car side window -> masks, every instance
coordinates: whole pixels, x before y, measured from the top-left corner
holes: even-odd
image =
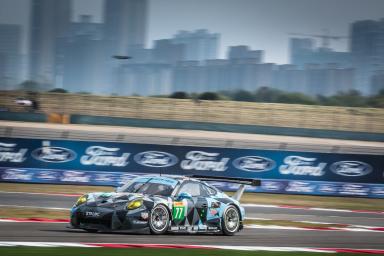
[[[199,196],[201,195],[201,191],[200,184],[196,182],[187,182],[183,184],[182,185],[180,189],[179,194],[183,192],[189,193],[192,196]]]
[[[216,190],[215,190],[212,188],[206,185],[202,184],[201,185],[202,195],[205,196],[213,196],[217,194]]]

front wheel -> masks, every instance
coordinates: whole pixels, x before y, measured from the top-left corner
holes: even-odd
[[[151,234],[159,235],[164,234],[167,232],[170,223],[170,219],[169,212],[166,206],[161,204],[160,204],[158,205],[157,205],[151,210],[150,215],[149,222],[149,226]]]
[[[239,229],[240,225],[240,215],[236,207],[232,205],[231,205],[226,208],[222,217],[222,230],[224,235],[231,236],[235,234]]]

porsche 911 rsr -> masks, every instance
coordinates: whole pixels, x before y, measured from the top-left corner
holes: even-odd
[[[89,232],[120,230],[135,230],[148,229],[153,234],[163,234],[167,232],[187,232],[196,233],[200,232],[215,233],[222,233],[226,235],[233,235],[242,229],[245,213],[239,202],[241,196],[245,188],[245,184],[256,185],[257,181],[248,179],[236,179],[205,177],[196,178],[163,176],[143,176],[132,180],[113,192],[88,193],[80,197],[71,210],[70,223],[72,228],[83,229]],[[232,198],[203,180],[229,181],[243,184]]]

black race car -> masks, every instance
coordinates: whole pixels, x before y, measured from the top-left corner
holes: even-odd
[[[153,234],[163,234],[167,232],[188,232],[195,233],[199,232],[220,233],[227,235],[233,235],[242,229],[245,213],[239,202],[246,184],[253,185],[259,185],[259,181],[248,179],[233,179],[213,177],[200,177],[196,178],[163,176],[144,176],[136,178],[119,188],[114,192],[89,193],[80,197],[71,210],[70,223],[72,228],[83,229],[89,232],[120,230],[135,230],[148,229]],[[228,196],[216,188],[208,184],[203,180],[214,180],[234,182],[242,184],[233,197]]]

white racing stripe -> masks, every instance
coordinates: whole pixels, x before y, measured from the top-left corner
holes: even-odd
[[[216,249],[231,250],[254,251],[266,251],[289,252],[310,252],[331,253],[335,253],[335,251],[329,250],[321,250],[312,248],[294,247],[277,247],[255,246],[230,246],[208,245],[177,245],[179,246],[188,248],[192,246],[203,249]],[[110,247],[110,245],[125,245],[129,246],[131,244],[110,243],[106,244],[100,243],[94,243],[90,244],[82,243],[53,242],[0,242],[0,246],[12,247],[21,246],[44,247],[98,247]],[[143,244],[142,245],[143,248],[148,247],[152,248],[157,246],[160,248],[163,246],[169,244],[147,244],[149,245]]]
[[[383,230],[375,230],[376,227],[365,228],[357,227],[327,227],[323,228],[319,227],[320,228],[314,227],[298,227],[288,226],[268,225],[262,225],[251,224],[243,226],[246,228],[253,229],[263,229],[284,230],[289,230],[310,231],[338,231],[359,232],[384,232]]]
[[[81,194],[77,194],[59,193],[55,193],[37,192],[27,192],[9,191],[0,191],[0,193],[7,194],[21,194],[34,195],[38,195],[55,196],[73,197],[77,197],[81,196]]]
[[[273,205],[259,204],[253,204],[247,203],[249,204],[242,204],[243,207],[253,207],[268,208],[281,208],[277,205]]]
[[[291,206],[277,205],[257,204],[253,204],[247,203],[249,204],[242,204],[243,207],[248,207],[267,208],[280,208],[285,209],[300,210],[319,211],[339,212],[354,213],[377,214],[384,214],[384,211],[361,210],[353,210],[341,209],[327,208],[311,207]]]
[[[312,230],[312,229],[289,226],[285,226],[271,225],[265,225],[249,224],[244,226],[245,228],[254,229],[268,229],[285,230]]]
[[[265,218],[253,217],[245,217],[246,220],[269,220],[267,221],[272,220],[274,219],[271,219]]]
[[[68,222],[58,221],[53,221],[47,222],[36,220],[27,220],[19,221],[17,220],[3,219],[0,218],[0,222],[11,223],[40,223],[55,224],[60,223],[58,224],[66,223]]]
[[[80,243],[76,243],[62,242],[0,242],[0,246],[23,246],[42,247],[98,247],[96,246]]]
[[[242,246],[208,245],[200,245],[178,244],[140,244],[118,243],[85,243],[55,242],[14,242],[0,241],[0,246],[8,247],[13,246],[15,247],[20,246],[47,247],[94,247],[98,248],[102,247],[113,248],[167,248],[190,249],[215,249],[232,250],[255,251],[264,251],[287,252],[306,252],[329,253],[335,253],[339,252],[350,253],[367,253],[384,254],[384,249],[364,249],[342,248],[328,248],[294,247],[288,247],[256,246]]]
[[[320,211],[325,211],[340,212],[346,212],[350,213],[351,212],[356,212],[352,210],[340,209],[336,209],[320,208],[308,208],[309,210]]]
[[[330,253],[334,253],[337,251],[328,251],[316,249],[299,247],[276,247],[256,246],[222,246],[212,245],[211,247],[219,249],[241,250],[248,251],[267,251],[288,252],[311,252]]]
[[[317,224],[332,225],[344,225],[340,223],[321,222],[315,221],[293,221],[296,222],[304,223],[313,224]],[[348,225],[353,225],[351,224],[345,224]]]
[[[339,227],[341,226],[359,228],[371,229],[378,228],[382,228],[384,227],[372,226],[361,225],[351,224],[342,223],[328,222],[310,221],[287,220],[290,222],[297,223],[317,224],[324,225],[331,225],[329,226],[335,225],[339,225]],[[250,217],[246,217],[245,220],[250,220],[275,221],[279,221],[283,220],[284,222],[284,219],[270,219],[266,218]]]

